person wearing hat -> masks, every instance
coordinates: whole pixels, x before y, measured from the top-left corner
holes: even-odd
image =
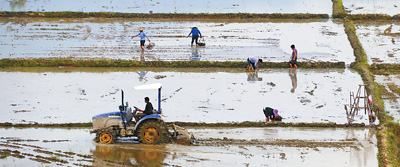
[[[200,31],[197,27],[198,26],[193,25],[195,26],[192,26],[191,32],[189,33],[188,38],[191,34],[192,36],[191,46],[193,46],[193,42],[195,41],[196,42],[196,46],[198,46],[198,42],[199,34],[201,39],[202,35]]]
[[[293,68],[294,65],[295,69],[297,69],[297,50],[295,49],[295,45],[292,44],[291,47],[292,51],[292,55],[289,63],[291,68]]]
[[[140,26],[139,31],[140,31],[137,35],[132,37],[133,38],[139,36],[140,36],[140,45],[142,49],[143,51],[144,49],[145,39],[147,38],[150,43],[149,37],[148,39],[147,35],[143,32],[143,28],[141,27]]]
[[[279,117],[278,110],[276,109],[274,109],[270,107],[265,107],[267,108],[263,109],[264,114],[266,117],[266,122],[270,121],[268,120],[275,121],[275,118],[278,117]]]

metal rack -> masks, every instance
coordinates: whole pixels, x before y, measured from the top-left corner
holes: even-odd
[[[373,112],[372,107],[372,103],[369,102],[368,97],[367,91],[365,88],[366,85],[359,85],[358,91],[355,95],[354,92],[350,92],[350,103],[349,105],[345,105],[345,108],[347,116],[348,123],[351,124],[354,120],[354,116],[357,115],[358,115],[359,111],[364,109],[364,115],[365,113],[368,117],[370,125],[372,125],[375,120],[376,117]]]

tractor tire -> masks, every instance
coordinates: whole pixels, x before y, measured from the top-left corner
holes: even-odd
[[[97,142],[105,144],[111,144],[115,143],[116,139],[116,137],[115,133],[111,130],[107,129],[103,129],[96,133],[96,142]]]
[[[140,142],[146,144],[157,144],[166,143],[170,142],[170,136],[166,127],[163,122],[155,120],[150,120],[143,123],[142,124],[138,129],[138,137]]]

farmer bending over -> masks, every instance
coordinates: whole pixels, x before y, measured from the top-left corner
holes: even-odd
[[[265,107],[267,108],[263,109],[264,114],[266,117],[266,122],[270,121],[268,120],[275,121],[275,117],[278,117],[279,116],[278,111],[277,109],[273,109],[270,107]]]
[[[247,61],[248,61],[248,65],[252,65],[251,66],[255,71],[256,69],[259,70],[258,65],[258,63],[262,63],[263,62],[262,59],[257,59],[259,58],[251,57],[253,58],[248,58]]]
[[[193,42],[195,41],[196,42],[196,46],[198,46],[198,42],[199,34],[201,39],[202,35],[200,31],[197,27],[198,26],[193,25],[195,26],[192,26],[191,32],[189,33],[188,38],[191,34],[192,36],[191,46],[193,46]]]

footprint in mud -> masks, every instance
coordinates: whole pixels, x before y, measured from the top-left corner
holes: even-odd
[[[280,153],[280,159],[285,160],[286,160],[286,154],[284,153]]]
[[[166,77],[165,75],[157,75],[153,78],[158,79],[162,79]]]
[[[306,103],[311,103],[311,100],[304,98],[306,97],[301,97],[300,102],[304,105],[308,104]]]

